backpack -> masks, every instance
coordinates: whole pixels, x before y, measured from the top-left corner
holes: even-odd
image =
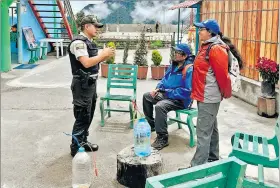
[[[240,69],[239,64],[237,59],[229,49],[227,49],[228,57],[228,70],[231,86],[228,86],[228,88],[231,87],[231,90],[235,92],[238,92],[241,86],[241,84]],[[221,42],[214,42],[209,45],[206,51],[206,55],[205,58],[208,62],[209,60],[209,54],[212,47],[217,44],[224,44]],[[224,96],[224,98],[228,98],[232,95],[230,93],[230,96]]]

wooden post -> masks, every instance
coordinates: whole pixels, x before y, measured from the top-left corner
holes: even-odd
[[[156,150],[152,148],[151,155],[147,157],[139,157],[134,154],[134,147],[130,146],[122,150],[117,156],[117,181],[121,184],[127,187],[136,188],[144,188],[146,183],[146,179],[150,177],[158,175],[162,173],[162,169],[163,167],[162,162],[162,158],[158,150]]]

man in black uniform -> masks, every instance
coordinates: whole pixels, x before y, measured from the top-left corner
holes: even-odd
[[[70,59],[73,78],[71,86],[74,107],[73,108],[74,113],[75,121],[73,128],[72,134],[75,135],[81,145],[83,145],[86,151],[98,151],[98,145],[89,143],[86,138],[89,134],[88,130],[92,121],[95,109],[97,96],[96,91],[96,82],[98,75],[99,67],[99,63],[115,55],[114,49],[108,48],[104,48],[98,55],[98,49],[96,44],[92,42],[92,38],[97,36],[97,32],[98,28],[102,28],[103,24],[99,23],[95,17],[87,16],[82,19],[81,24],[81,32],[78,36],[73,39],[69,45],[68,50]],[[75,156],[78,150],[78,146],[74,139],[72,139],[72,143],[70,146],[72,156]]]

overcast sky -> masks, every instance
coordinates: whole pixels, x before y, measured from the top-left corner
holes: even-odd
[[[136,2],[135,6],[135,10],[131,13],[132,18],[135,23],[140,23],[148,19],[151,19],[156,20],[162,23],[170,23],[175,20],[176,22],[178,15],[178,11],[176,10],[167,10],[174,5],[179,3],[179,0],[172,0],[166,1],[168,0],[164,0],[159,3],[158,1],[152,1],[152,6],[146,1],[142,1]],[[101,1],[97,0],[85,1],[78,1],[70,0],[71,4],[74,14],[75,14],[89,4],[98,4],[89,10],[89,12],[85,12],[87,16],[87,14],[92,14],[96,15],[99,19],[103,19],[110,15],[112,11],[112,9],[117,9],[120,5],[117,3],[110,4],[110,7],[101,0]],[[188,19],[189,15],[190,9],[182,9],[181,12],[181,20]]]
[[[100,1],[95,1],[97,0],[91,1],[76,1],[70,0],[71,5],[74,13],[75,14],[85,7],[86,5],[91,4],[99,4],[103,2],[102,0]]]

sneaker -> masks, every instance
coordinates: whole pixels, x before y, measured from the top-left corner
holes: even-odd
[[[82,142],[81,145],[82,146],[86,149],[84,150],[88,152],[93,152],[98,150],[99,148],[100,147],[96,144],[93,144],[87,141],[88,142]]]
[[[168,140],[168,136],[166,135],[158,135],[156,139],[152,145],[151,146],[158,150],[164,149],[163,148],[168,146],[169,145]]]

